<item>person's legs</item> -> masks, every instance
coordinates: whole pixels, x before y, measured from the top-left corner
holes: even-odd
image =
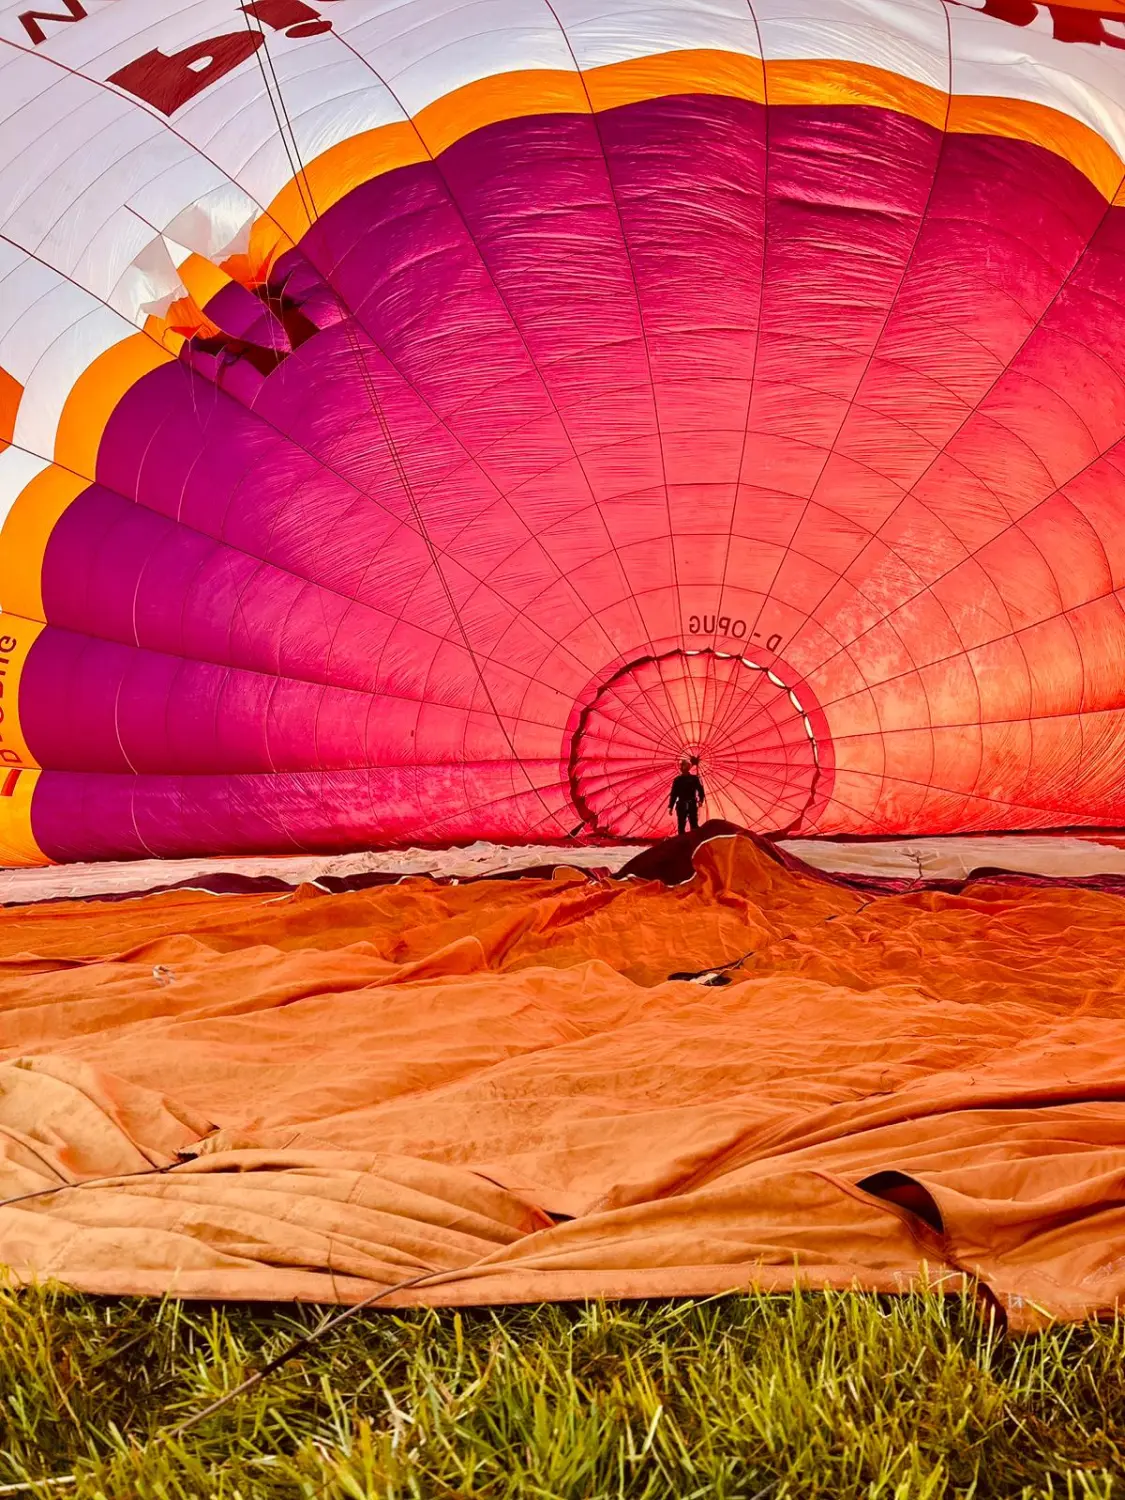
[[[698,831],[698,807],[693,804],[688,808],[687,813],[689,823],[692,831]]]
[[[675,809],[678,823],[678,831],[680,835],[684,834],[687,821],[691,811],[684,805],[677,805]]]

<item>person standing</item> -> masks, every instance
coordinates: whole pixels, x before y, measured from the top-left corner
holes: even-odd
[[[689,824],[693,832],[698,829],[698,812],[705,798],[704,788],[698,775],[691,768],[699,763],[682,758],[679,773],[672,782],[668,807],[669,814],[675,811],[678,823],[678,832],[682,835]]]

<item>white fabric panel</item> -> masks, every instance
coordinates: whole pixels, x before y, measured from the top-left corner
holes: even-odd
[[[94,304],[82,289],[67,282],[53,269],[7,246],[4,251],[13,258],[0,279],[0,365],[22,384],[26,385],[44,348],[76,319],[88,313]]]
[[[447,0],[379,0],[361,5],[344,0],[332,12],[333,24],[376,68],[411,115],[454,89],[488,76],[525,69],[575,70],[568,44],[545,0],[472,0],[456,5]]]
[[[75,112],[73,127],[82,143],[82,150],[52,161],[50,171],[33,177],[36,186],[5,219],[5,230],[17,240],[70,275],[86,254],[91,239],[150,178],[184,159],[183,146],[139,111],[122,109],[122,102],[104,91],[95,90]],[[95,280],[105,281],[107,273],[96,271],[90,289],[100,292]]]
[[[35,264],[17,247],[0,238],[0,366],[22,383],[34,362],[33,358],[22,362],[22,371],[16,366],[21,363],[18,340],[10,338],[11,332],[30,306],[57,282],[57,278],[49,269]]]
[[[994,95],[1042,104],[1064,112],[1095,129],[1125,161],[1125,51],[1110,46],[1055,41],[1050,13],[1042,6],[1033,24],[1021,28],[983,14],[967,4],[950,4],[949,13],[953,44],[953,84],[955,94]],[[1106,32],[1125,41],[1125,22],[1106,21]]]
[[[362,131],[404,117],[375,66],[332,32],[308,40],[267,33],[268,56],[283,99],[285,114],[293,124],[302,160],[311,160],[322,151]]]
[[[64,185],[73,182],[76,171],[91,170],[97,151],[93,144],[104,129],[127,114],[111,94],[74,75],[60,73],[38,56],[22,64],[23,85],[33,78],[35,89],[20,88],[21,98],[0,90],[0,211],[6,229],[19,219],[23,232],[31,236],[33,249],[65,208]],[[35,171],[28,171],[28,151],[34,151]]]
[[[177,267],[190,252],[182,251],[177,263],[165,238],[151,239],[138,253],[133,262],[124,271],[107,299],[114,310],[140,327],[149,315],[162,315],[172,301],[185,292]]]
[[[256,207],[248,195],[234,183],[224,180],[220,186],[205,194],[171,217],[146,215],[152,223],[165,222],[169,236],[196,253],[217,260],[245,250],[249,229],[256,214]]]
[[[15,502],[26,486],[50,465],[47,460],[15,446],[10,446],[0,452],[0,528],[4,524]]]
[[[258,63],[252,57],[190,102],[171,121],[103,81],[153,48],[169,54],[191,44],[227,34],[245,34],[246,20],[224,0],[162,0],[156,16],[148,0],[115,0],[97,5],[92,1],[87,19],[69,24],[44,23],[48,42],[32,48],[18,18],[26,4],[4,6],[0,34],[18,41],[23,50],[1,49],[17,59],[21,83],[34,75],[38,88],[5,89],[6,74],[0,74],[0,159],[14,179],[11,193],[0,169],[0,201],[19,209],[31,183],[33,201],[19,220],[10,212],[7,224],[13,237],[35,249],[48,230],[56,229],[62,245],[48,248],[49,259],[68,272],[67,240],[86,246],[97,232],[96,213],[127,203],[159,232],[190,206],[226,189],[222,231],[196,235],[209,242],[231,240],[240,233],[250,212],[259,211],[292,175]],[[273,165],[258,176],[231,223],[232,182],[249,158],[265,148]],[[119,285],[125,265],[117,264],[84,281],[101,298]],[[28,141],[38,141],[42,164],[37,176],[29,175],[20,159]],[[221,134],[227,160],[213,159],[207,144]],[[271,57],[294,45],[290,40],[270,35]],[[82,201],[84,187],[92,187],[89,203]]]
[[[164,227],[183,212],[185,203],[203,205],[194,214],[197,237],[215,249],[237,237],[256,205],[230,185],[225,175],[153,115],[100,83],[62,72],[46,58],[38,55],[20,59],[25,75],[39,78],[40,93],[0,94],[0,230],[14,242],[47,261],[102,300],[109,300],[121,285],[131,263]],[[197,221],[209,202],[220,212],[217,231],[207,233]],[[38,171],[27,172],[27,149],[34,149]],[[133,309],[114,301],[130,317]]]
[[[875,66],[945,92],[949,85],[949,37],[945,8],[940,0],[752,0],[767,59],[833,59]]]
[[[246,193],[262,214],[274,196],[293,178],[296,164],[291,147],[281,133],[258,63],[253,59],[222,79],[176,114],[175,128]]]
[[[138,257],[142,257],[153,238],[152,228],[123,206],[96,229],[73,271],[74,279],[132,321],[137,321],[137,305],[119,296],[119,289],[130,281]],[[64,259],[60,256],[52,257],[58,263]]]
[[[63,300],[69,291],[73,300],[69,320],[56,337],[46,344],[25,384],[25,392],[17,415],[14,442],[45,458],[53,454],[59,419],[68,395],[79,377],[97,357],[136,330],[110,309],[95,305],[83,315],[77,313],[77,299],[84,296],[79,290],[69,287],[52,294],[49,302],[59,301],[58,312],[63,311]]]
[[[675,3],[650,3],[646,0],[558,0],[554,8],[567,33],[580,68],[584,70],[610,63],[679,50],[712,49],[759,57],[761,51],[753,14],[746,0],[679,0]]]
[[[204,232],[206,241],[220,247],[233,239],[254,209],[246,195],[237,191],[221,171],[153,121],[172,148],[167,164],[159,169],[155,160],[151,161],[147,173],[134,172],[135,179],[119,200],[131,216],[145,225],[150,236],[170,226],[184,210],[185,202],[202,205],[194,216],[201,230],[205,214],[211,221]],[[76,264],[76,273],[83,279],[86,272],[80,259]]]
[[[294,39],[268,32],[266,76],[273,94],[273,103],[262,78],[265,51],[206,91],[176,115],[176,128],[203,151],[255,201],[265,207],[293,177],[295,164],[306,164],[332,146],[366,130],[403,118],[403,113],[370,67],[331,33],[311,39]],[[279,115],[287,141],[277,127]]]

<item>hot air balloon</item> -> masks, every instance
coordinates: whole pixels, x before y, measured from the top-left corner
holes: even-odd
[[[764,833],[860,834],[1115,825],[1125,814],[1125,5],[994,0],[389,0],[44,0],[0,19],[0,858],[10,863],[491,839],[636,838],[667,831],[666,788],[682,755],[698,757],[710,813]]]

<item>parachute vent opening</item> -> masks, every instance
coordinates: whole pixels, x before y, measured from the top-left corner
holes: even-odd
[[[734,822],[761,834],[797,829],[816,799],[822,756],[800,688],[786,682],[784,665],[774,662],[768,667],[747,657],[698,648],[639,658],[616,673],[583,707],[571,741],[568,772],[571,797],[589,830],[602,836],[625,839],[658,837],[668,832],[667,804],[670,784],[682,758],[696,759],[706,793],[705,816]]]

